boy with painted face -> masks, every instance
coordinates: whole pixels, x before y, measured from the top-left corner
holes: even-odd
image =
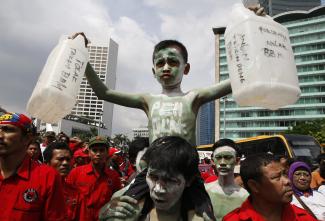
[[[188,74],[191,66],[188,62],[188,54],[184,45],[177,41],[173,40],[165,40],[160,42],[155,46],[152,58],[153,60],[153,66],[152,71],[155,77],[162,88],[162,93],[157,95],[149,93],[137,94],[131,94],[119,92],[108,89],[104,83],[100,80],[90,64],[87,65],[86,76],[89,82],[99,99],[103,100],[124,106],[141,109],[145,112],[148,117],[148,126],[150,143],[159,137],[172,135],[179,136],[185,139],[193,145],[196,145],[195,135],[196,121],[196,116],[201,105],[210,101],[217,99],[230,93],[231,91],[230,83],[228,80],[206,88],[192,90],[186,93],[181,90],[181,84],[183,76]]]
[[[183,76],[189,73],[190,67],[187,50],[183,44],[174,40],[167,40],[159,42],[155,47],[152,58],[153,60],[153,66],[152,71],[154,76],[161,85],[163,93],[156,95],[150,93],[138,94],[130,94],[118,92],[108,89],[104,83],[99,78],[96,73],[92,68],[90,64],[87,65],[86,76],[89,82],[99,99],[105,100],[113,103],[129,107],[142,109],[148,117],[149,141],[150,143],[157,138],[170,135],[182,137],[194,146],[196,145],[195,133],[196,123],[196,117],[201,105],[230,93],[231,89],[229,80],[220,83],[203,89],[197,89],[184,93],[181,89],[181,84]],[[205,211],[210,211],[210,201],[205,191],[201,191],[198,189],[204,189],[203,182],[197,180],[197,189],[195,199],[192,199],[196,206],[196,210],[201,214]],[[139,178],[134,184],[126,193],[136,199],[140,199],[148,190],[143,178],[145,173],[138,175],[143,177]],[[210,217],[214,215],[209,213]],[[79,34],[78,32],[74,37]]]
[[[194,212],[192,206],[189,202],[186,192],[191,193],[191,188],[193,181],[197,175],[197,170],[199,159],[197,151],[186,141],[179,137],[168,136],[157,139],[148,149],[144,156],[148,164],[148,168],[145,179],[150,191],[143,200],[137,201],[130,197],[126,196],[122,196],[115,206],[107,209],[100,214],[100,220],[131,220],[135,221],[140,220],[157,220],[161,221],[182,220],[198,220],[209,219],[204,213],[204,219]]]
[[[141,109],[145,112],[148,118],[149,139],[150,143],[157,138],[165,136],[179,136],[190,142],[194,147],[196,144],[196,136],[195,132],[196,124],[196,117],[200,107],[206,103],[224,96],[231,93],[231,87],[229,79],[209,87],[191,90],[184,93],[181,89],[181,84],[183,76],[188,74],[190,70],[190,65],[188,62],[188,55],[186,47],[180,42],[173,40],[165,40],[158,43],[154,48],[152,58],[153,64],[152,71],[159,84],[161,85],[162,90],[161,94],[156,95],[149,93],[134,94],[119,92],[109,89],[102,81],[88,62],[85,74],[98,99],[104,100],[116,104],[128,107]],[[259,5],[249,7],[256,15],[265,16],[264,8]],[[72,39],[79,35],[83,35],[85,39],[85,44],[87,47],[88,41],[83,32],[73,34]]]
[[[235,166],[238,162],[238,158],[237,155],[238,153],[236,145],[234,141],[230,139],[222,139],[213,144],[213,158],[215,162],[218,174],[218,180],[210,183],[205,184],[206,189],[210,197],[213,206],[214,214],[217,220],[222,220],[223,217],[231,211],[241,205],[249,195],[247,191],[243,188],[239,186],[235,183],[234,174],[234,170]]]

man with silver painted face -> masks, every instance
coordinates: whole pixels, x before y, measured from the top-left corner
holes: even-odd
[[[234,176],[234,169],[239,160],[237,156],[238,154],[236,143],[230,139],[222,139],[213,144],[213,159],[216,165],[217,170],[218,174],[218,180],[205,184],[206,189],[210,197],[213,206],[214,214],[217,220],[221,220],[225,215],[234,209],[238,207],[245,201],[249,194],[245,189],[239,186],[235,183]]]
[[[191,193],[191,187],[196,176],[198,176],[198,169],[199,157],[197,151],[186,141],[179,137],[169,136],[156,139],[145,154],[144,158],[148,164],[148,168],[145,179],[149,188],[149,192],[144,199],[138,201],[128,196],[122,196],[115,206],[110,209],[106,210],[106,214],[100,214],[100,220],[129,220],[136,221],[140,220],[144,221],[153,220],[165,221],[178,220],[210,220],[205,213],[202,217],[194,212],[193,206],[189,201],[187,192]]]

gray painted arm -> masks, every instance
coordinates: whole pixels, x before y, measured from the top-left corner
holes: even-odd
[[[107,101],[116,104],[128,107],[137,108],[147,111],[147,104],[145,100],[145,95],[143,94],[134,94],[118,92],[114,90],[109,89],[102,81],[97,75],[90,64],[88,62],[87,67],[85,73],[86,76],[88,81],[98,98],[99,99]]]
[[[197,95],[195,101],[193,104],[193,106],[194,110],[198,111],[199,107],[205,103],[206,103],[213,100],[218,99],[227,95],[231,93],[232,91],[231,86],[229,78],[228,80],[222,81],[219,83],[209,87],[205,88],[197,89],[193,91],[197,93]]]

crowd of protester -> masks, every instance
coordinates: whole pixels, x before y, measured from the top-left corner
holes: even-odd
[[[157,220],[185,220],[263,220],[267,221],[280,220],[325,220],[325,153],[318,155],[318,167],[313,171],[308,163],[291,159],[286,159],[267,153],[242,158],[235,142],[229,139],[221,139],[214,144],[211,158],[200,159],[194,147],[182,138],[170,136],[159,138],[150,145],[148,138],[137,138],[129,144],[128,153],[124,153],[118,146],[112,146],[105,136],[95,136],[88,140],[82,140],[78,137],[70,137],[63,133],[55,134],[52,130],[36,137],[36,130],[29,118],[22,114],[8,113],[0,117],[0,194],[2,199],[0,203],[0,220],[82,220]],[[196,207],[195,200],[203,200],[207,196],[211,202],[211,215],[204,210],[200,213]],[[126,194],[136,182],[143,197],[136,198]],[[198,190],[202,186],[208,194],[199,196],[193,193],[203,194]],[[144,173],[141,186],[135,178]],[[144,191],[142,186],[143,182],[148,190]]]

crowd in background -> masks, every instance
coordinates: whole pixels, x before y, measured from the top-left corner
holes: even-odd
[[[30,119],[21,114],[9,113],[0,119],[0,163],[2,171],[0,179],[0,193],[4,200],[0,203],[3,213],[0,218],[2,220],[111,220],[106,217],[122,216],[115,213],[121,204],[112,204],[111,199],[123,200],[122,196],[137,175],[144,172],[151,174],[151,170],[146,171],[147,164],[153,161],[160,166],[160,160],[164,161],[163,155],[156,156],[160,151],[151,151],[146,157],[145,152],[149,146],[149,138],[136,138],[130,143],[127,154],[118,147],[112,146],[106,137],[96,136],[88,140],[82,140],[77,137],[70,137],[63,133],[56,134],[52,131],[48,131],[41,137],[35,136],[35,130]],[[221,139],[214,144],[211,158],[201,159],[200,164],[191,164],[198,168],[211,202],[216,220],[245,220],[242,216],[258,217],[268,209],[264,208],[259,211],[255,208],[264,205],[278,205],[282,203],[290,203],[291,207],[284,207],[286,217],[281,220],[290,220],[295,217],[299,220],[325,220],[325,153],[318,155],[318,165],[316,169],[308,163],[266,153],[262,156],[248,156],[244,159],[234,141],[227,139]],[[15,163],[14,160],[6,161],[11,156],[19,162],[13,172],[6,174],[6,164]],[[169,172],[173,171],[173,157],[165,157],[166,164]],[[149,149],[156,147],[163,148],[171,148],[163,146],[170,141],[156,141]],[[162,181],[156,180],[164,185],[175,182],[164,174]],[[172,140],[179,139],[183,146],[192,146],[180,138],[170,137],[161,139]],[[185,160],[181,151],[178,156],[180,160]],[[18,192],[14,194],[10,188],[10,184]],[[55,169],[57,173],[52,173],[48,166]],[[195,170],[191,170],[191,176],[195,177]],[[184,186],[185,192],[193,189]],[[275,194],[269,194],[273,188]],[[18,190],[26,185],[26,189]],[[268,177],[268,182],[262,180]],[[28,217],[31,210],[33,215]]]
[[[292,203],[304,209],[306,209],[321,220],[325,220],[325,177],[325,154],[320,154],[317,160],[320,165],[313,172],[311,169],[312,167],[305,162],[297,161],[283,157],[278,157],[279,162],[286,168],[286,172],[289,178],[294,191],[294,195]],[[54,142],[58,145],[65,143],[69,149],[70,154],[68,162],[70,166],[68,171],[74,168],[88,164],[92,161],[89,156],[89,142],[81,140],[79,137],[70,137],[63,133],[56,134],[52,131],[47,131],[42,138],[38,138],[29,145],[27,152],[31,158],[40,163],[45,163],[52,165],[50,161],[53,156],[50,157],[46,155],[46,147],[52,147]],[[119,147],[109,146],[107,149],[107,161],[104,162],[106,166],[117,173],[120,184],[114,191],[126,186],[133,180],[136,175],[136,156],[141,149],[130,148],[131,156],[129,160],[129,153],[124,153]],[[215,164],[213,154],[210,158],[206,157],[200,160],[199,169],[202,178],[206,184],[214,182],[218,179],[218,172]],[[243,182],[240,176],[240,159],[234,168],[234,181],[239,187],[244,187]],[[135,138],[141,140],[143,148],[149,145],[147,138]],[[100,204],[97,210],[106,203],[111,198],[108,198]],[[71,217],[74,218],[79,216],[77,214]],[[96,137],[99,139],[107,139],[102,137]],[[109,140],[104,141],[109,145]],[[95,215],[96,219],[99,217]]]

